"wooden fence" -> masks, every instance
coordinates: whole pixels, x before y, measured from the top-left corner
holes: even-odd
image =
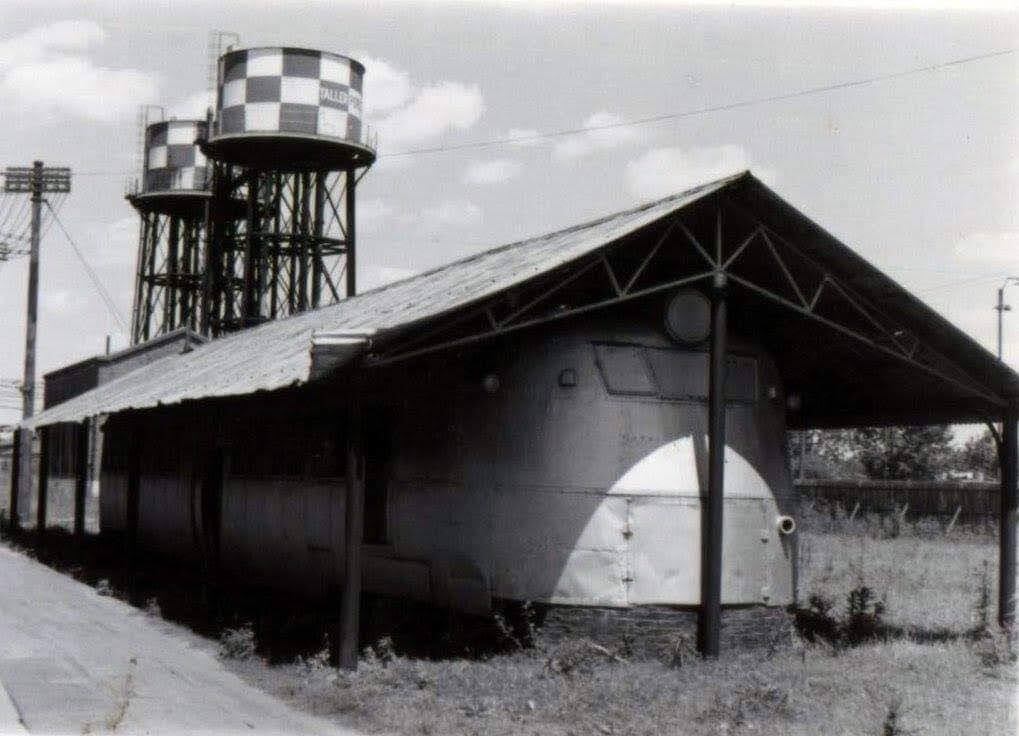
[[[856,480],[802,480],[795,483],[803,502],[814,500],[830,504],[839,504],[850,514],[855,507],[858,513],[904,513],[905,518],[914,519],[927,516],[950,517],[957,516],[959,521],[976,522],[988,521],[998,518],[1000,488],[998,482],[948,481],[943,482]]]

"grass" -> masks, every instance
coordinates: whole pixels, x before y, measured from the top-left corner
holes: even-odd
[[[178,563],[149,561],[124,569],[122,549],[116,541],[90,537],[82,548],[65,531],[50,529],[43,561],[146,610],[220,638],[224,662],[251,683],[296,706],[372,734],[510,734],[562,736],[596,734],[952,734],[1015,735],[1017,674],[1009,643],[995,628],[997,550],[993,527],[957,527],[948,535],[938,521],[901,522],[878,518],[853,519],[813,509],[801,515],[801,601],[816,596],[831,602],[832,622],[842,633],[835,646],[798,639],[774,651],[730,652],[717,662],[686,657],[678,668],[661,661],[627,660],[578,640],[505,654],[451,658],[438,630],[428,658],[408,656],[400,640],[375,642],[353,675],[331,669],[322,646],[323,621],[302,622],[308,613],[328,608],[273,595],[260,603],[237,600],[212,617],[197,582]],[[882,611],[861,646],[849,626],[851,593],[856,613]],[[29,533],[8,540],[16,546],[32,540]],[[861,596],[864,586],[874,597]]]
[[[887,623],[907,628],[949,632],[961,634],[977,624],[976,610],[986,563],[992,618],[997,595],[997,550],[992,540],[969,537],[958,539],[933,539],[903,536],[887,539],[843,533],[822,535],[803,533],[800,540],[801,597],[805,600],[811,595],[819,594],[836,601],[845,601],[850,591],[865,584],[875,590],[886,605],[884,619]]]
[[[717,661],[695,660],[677,668],[655,661],[620,661],[591,648],[577,660],[578,642],[565,642],[557,649],[528,650],[482,659],[425,660],[394,654],[389,643],[367,653],[356,675],[330,669],[323,655],[271,667],[254,655],[226,660],[242,677],[298,707],[375,734],[510,734],[562,736],[588,734],[876,734],[1016,734],[1017,672],[1003,636],[973,634],[981,597],[991,600],[990,619],[994,616],[996,556],[994,538],[988,529],[954,530],[948,537],[933,523],[896,525],[895,530],[866,518],[801,536],[801,598],[816,594],[833,601],[838,614],[844,615],[850,592],[866,584],[884,604],[884,619],[899,635],[839,651],[800,640],[770,656],[761,652],[731,653]],[[576,666],[567,673],[553,665],[569,646]],[[984,560],[990,561],[988,577],[983,575]]]
[[[891,707],[897,707],[897,723],[902,733],[975,734],[1014,734],[1011,709],[1016,676],[1001,666],[991,675],[966,642],[932,645],[905,640],[857,647],[836,658],[820,646],[782,652],[769,659],[750,653],[674,669],[657,662],[598,663],[569,677],[549,671],[543,658],[525,653],[495,657],[486,661],[433,661],[396,658],[387,663],[369,659],[356,675],[338,674],[318,660],[268,668],[251,659],[233,664],[245,678],[299,707],[373,733],[420,734],[557,734],[714,734],[739,733],[800,734],[877,734]]]

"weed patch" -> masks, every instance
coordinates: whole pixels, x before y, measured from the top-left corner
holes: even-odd
[[[849,592],[845,615],[841,617],[835,616],[833,601],[816,594],[810,597],[808,608],[796,610],[794,620],[797,630],[803,638],[812,643],[824,642],[832,646],[835,652],[887,637],[893,632],[881,621],[886,608],[884,602],[877,599],[872,588],[862,585]]]

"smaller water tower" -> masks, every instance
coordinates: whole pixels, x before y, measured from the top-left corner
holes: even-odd
[[[181,327],[199,328],[202,290],[204,223],[209,192],[207,160],[196,142],[206,137],[208,123],[198,120],[166,120],[146,125],[144,134],[142,179],[128,199],[141,216],[136,287],[132,323],[132,344],[138,343]]]
[[[374,144],[362,120],[362,85],[365,68],[354,59],[324,51],[284,47],[262,47],[228,51],[219,57],[215,118],[203,148],[213,164],[213,213],[229,212],[231,203],[243,201],[243,215],[211,218],[206,333],[214,335],[333,303],[356,292],[355,191],[359,177],[375,160]]]

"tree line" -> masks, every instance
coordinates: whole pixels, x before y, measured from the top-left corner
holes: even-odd
[[[872,427],[842,430],[810,430],[789,432],[788,451],[793,477],[801,479],[854,479],[931,481],[952,479],[997,480],[999,471],[996,440],[989,428],[960,444],[956,442],[952,427],[945,425],[934,426]]]

